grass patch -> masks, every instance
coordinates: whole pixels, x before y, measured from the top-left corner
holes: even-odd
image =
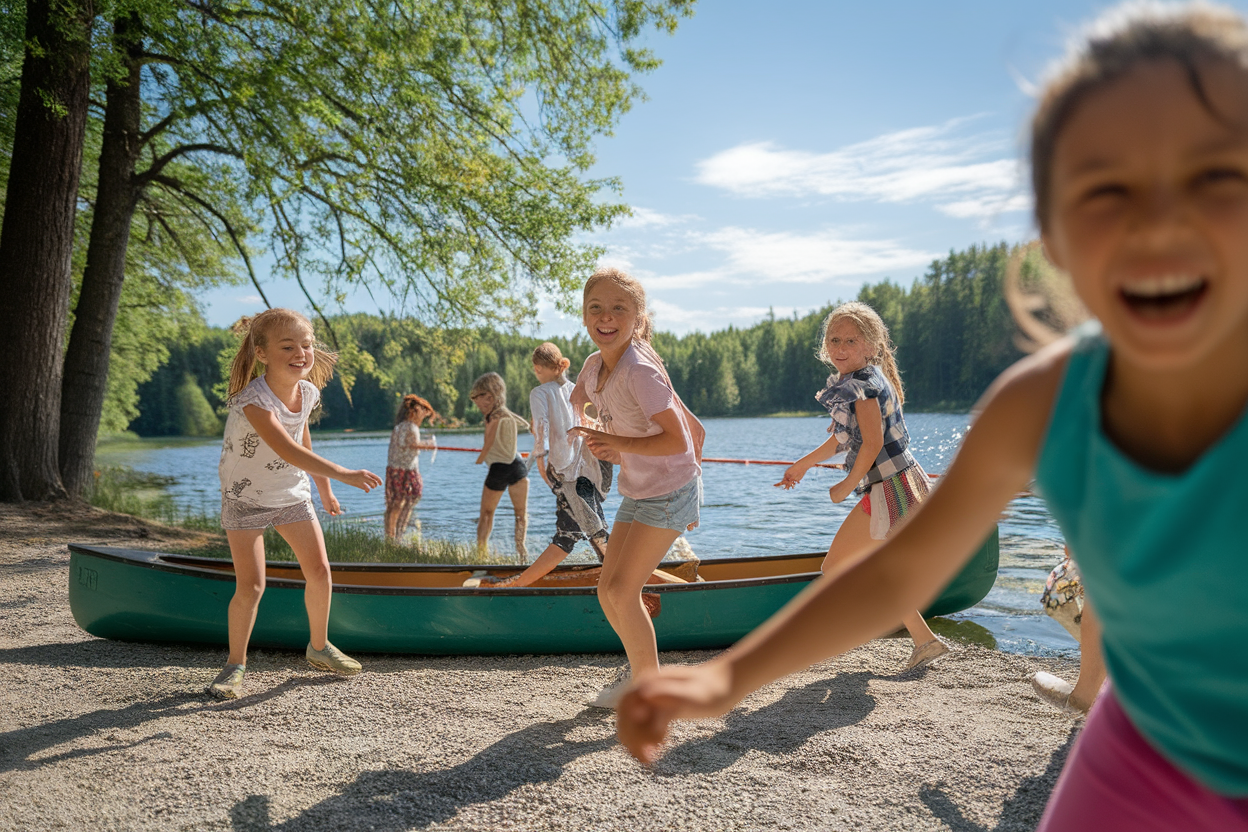
[[[483,554],[477,552],[475,545],[459,542],[422,538],[401,542],[392,541],[351,519],[321,518],[329,561],[336,563],[426,563],[449,564],[508,564],[521,565],[518,557],[493,551]],[[294,552],[276,530],[271,527],[265,530],[264,538],[266,559],[270,561],[296,562]],[[192,554],[228,559],[230,555],[227,543],[222,539],[220,546],[197,550]]]
[[[166,489],[175,481],[169,476],[139,472],[124,466],[107,466],[98,470],[87,500],[93,505],[108,511],[135,516],[173,526],[213,534],[215,539],[209,545],[183,549],[173,553],[230,559],[229,546],[217,515],[180,509]],[[523,565],[518,557],[493,550],[479,554],[474,544],[419,537],[400,542],[388,540],[379,530],[359,522],[358,518],[321,517],[321,521],[330,562],[362,563],[512,564]],[[273,561],[296,562],[296,557],[284,539],[270,526],[264,534],[266,558]]]

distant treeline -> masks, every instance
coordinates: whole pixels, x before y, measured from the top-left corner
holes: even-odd
[[[329,320],[341,355],[341,372],[324,392],[319,429],[389,429],[401,395],[412,391],[424,396],[448,419],[474,424],[481,418],[466,396],[474,379],[485,371],[498,371],[507,381],[511,409],[528,416],[528,393],[536,383],[529,358],[540,339],[490,331],[437,331],[409,319],[353,313]],[[864,286],[857,297],[877,309],[892,331],[910,410],[968,410],[996,375],[1021,356],[1014,339],[1015,329],[1002,293],[1002,279],[1012,248],[1003,243],[992,247],[973,247],[932,263],[926,274],[906,288],[888,281]],[[829,371],[814,357],[820,326],[831,305],[803,317],[777,318],[773,315],[752,327],[678,336],[658,332],[653,344],[664,359],[677,390],[695,412],[704,416],[738,416],[818,410],[813,398]],[[210,435],[219,431],[223,413],[224,369],[238,342],[228,330],[200,325],[168,345],[169,359],[139,390],[139,415],[129,428],[141,435]],[[595,348],[585,335],[554,339],[577,370]]]

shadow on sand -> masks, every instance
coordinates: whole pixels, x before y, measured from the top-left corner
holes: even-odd
[[[286,694],[300,687],[342,683],[339,678],[330,676],[293,677],[263,693],[227,702],[215,702],[197,689],[136,703],[118,709],[104,709],[6,732],[0,733],[0,772],[19,770],[33,770],[67,760],[127,749],[158,740],[173,739],[173,735],[165,730],[131,742],[110,741],[101,736],[113,731],[138,728],[148,722],[170,716],[183,716],[206,710],[240,710],[256,706]],[[38,756],[47,749],[94,736],[100,735],[98,744],[85,748],[78,748],[48,756]]]
[[[875,708],[875,701],[867,692],[867,685],[877,674],[866,672],[844,673],[788,691],[776,702],[751,712],[733,711],[725,719],[726,727],[712,736],[682,744],[668,750],[652,768],[659,777],[720,771],[729,767],[750,750],[758,750],[771,754],[782,755],[792,753],[817,734],[857,724]]]
[[[952,832],[1010,832],[1036,829],[1045,806],[1078,732],[1078,725],[1072,725],[1066,741],[1052,753],[1044,771],[1039,774],[1024,778],[1017,789],[1003,804],[997,825],[991,829],[968,819],[946,791],[943,784],[925,785],[920,789],[919,796],[935,817],[945,823]]]
[[[253,794],[230,809],[234,832],[294,832],[310,829],[364,829],[386,832],[424,828],[450,819],[466,806],[497,801],[524,785],[553,782],[560,777],[565,766],[584,755],[606,750],[616,744],[613,732],[609,733],[608,711],[585,711],[573,718],[531,725],[508,735],[461,764],[450,768],[427,773],[394,769],[363,772],[338,794],[277,825],[271,824],[268,796]],[[598,739],[569,740],[571,732],[588,728]]]

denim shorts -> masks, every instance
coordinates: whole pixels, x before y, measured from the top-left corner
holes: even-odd
[[[649,526],[683,532],[691,525],[697,525],[700,519],[701,477],[696,477],[674,492],[643,499],[623,498],[614,519],[615,523],[627,523],[638,522]]]

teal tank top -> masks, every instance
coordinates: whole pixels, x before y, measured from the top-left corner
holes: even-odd
[[[1140,733],[1170,761],[1213,791],[1229,797],[1248,797],[1248,483],[1236,473],[1248,454],[1248,410],[1223,437],[1181,474],[1163,474],[1144,468],[1123,454],[1102,431],[1101,396],[1110,348],[1099,331],[1083,330],[1069,362],[1038,462],[1036,484],[1065,535],[1085,580],[1086,590],[1102,622],[1105,662],[1118,699]],[[1175,379],[1157,379],[1180,395],[1200,396],[1200,389],[1178,390]]]

